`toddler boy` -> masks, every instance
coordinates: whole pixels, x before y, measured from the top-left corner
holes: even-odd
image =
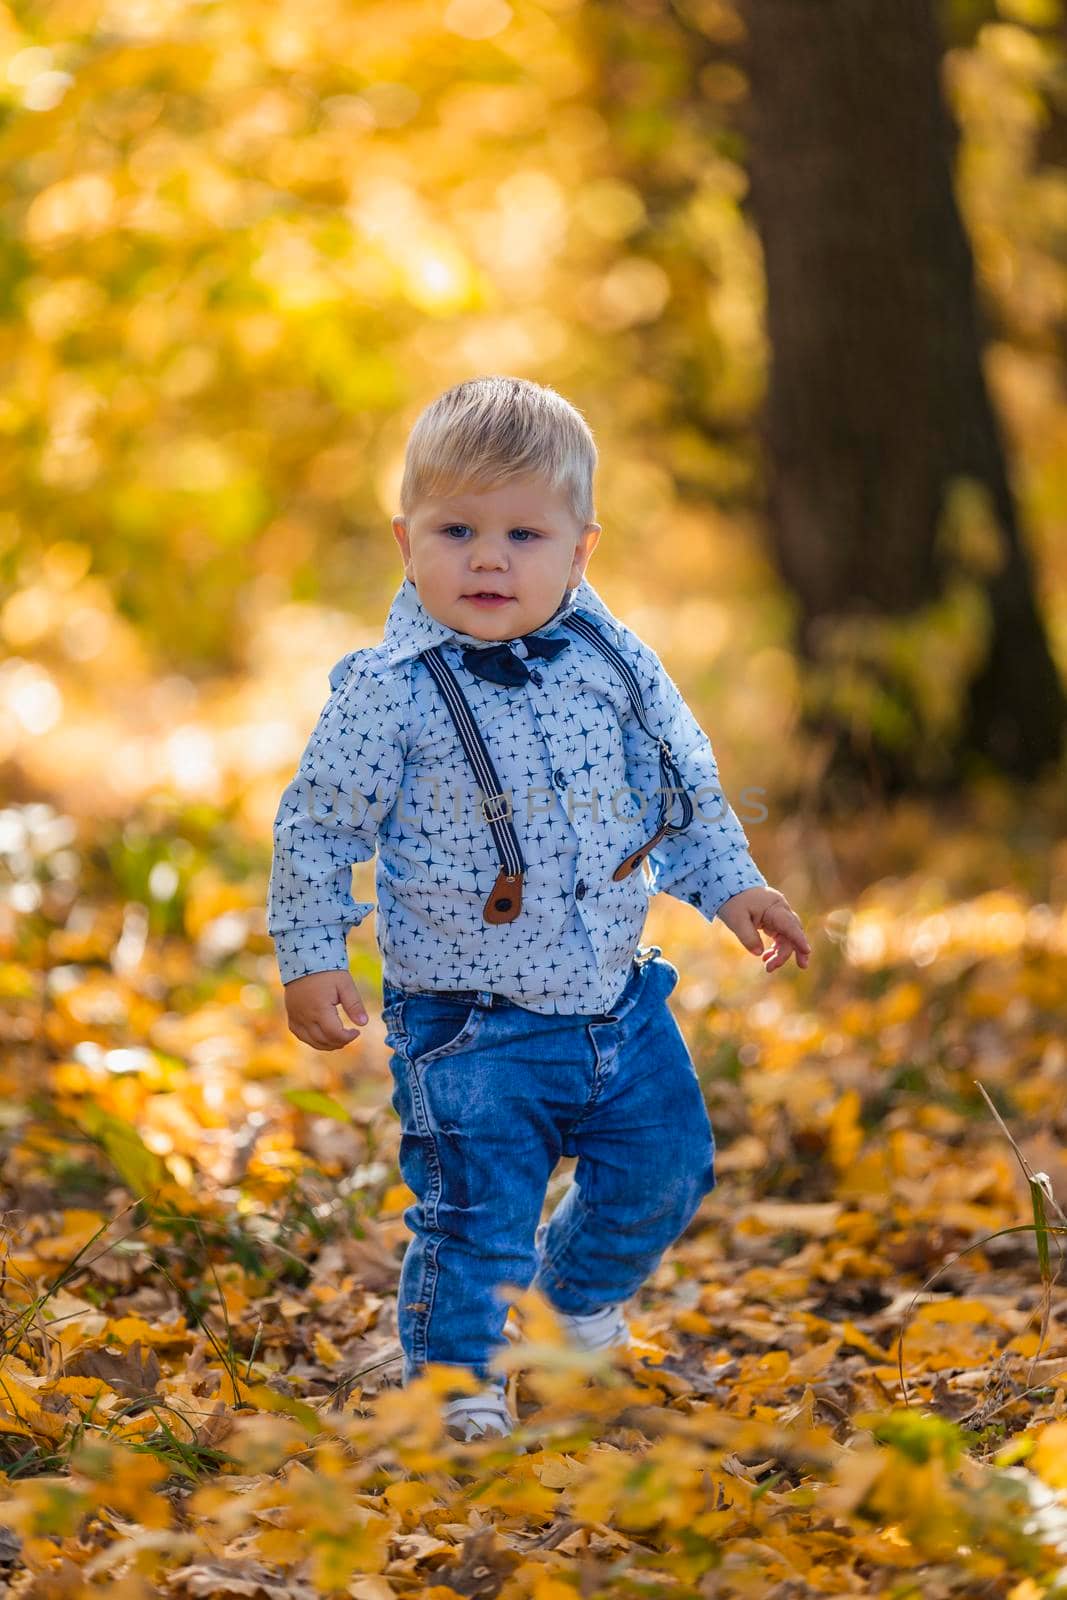
[[[555,391],[518,378],[486,377],[458,384],[423,411],[409,437],[395,531],[406,574],[387,616],[382,645],[350,652],[330,672],[331,695],[277,811],[268,913],[292,1033],[317,1049],[336,1050],[357,1037],[368,1013],[347,968],[346,936],[374,907],[352,899],[350,865],[374,854],[384,1002],[404,1179],[417,1198],[404,1217],[413,1234],[402,1266],[397,1313],[405,1383],[431,1361],[472,1369],[482,1390],[449,1401],[446,1419],[459,1438],[512,1429],[503,1383],[489,1369],[508,1313],[498,1287],[536,1283],[576,1342],[591,1348],[628,1341],[622,1310],[715,1185],[713,1134],[691,1058],[666,1001],[679,975],[656,947],[639,947],[649,895],[667,891],[719,919],[771,970],[811,954],[798,917],[753,863],[741,825],[720,792],[713,749],[653,651],[611,613],[583,574],[601,533],[593,511],[594,440],[581,414]],[[549,1179],[561,1156],[577,1156],[575,1181],[547,1224],[538,1226]]]

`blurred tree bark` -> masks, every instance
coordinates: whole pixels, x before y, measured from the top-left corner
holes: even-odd
[[[954,131],[939,89],[941,46],[929,0],[740,0],[751,94],[747,113],[752,209],[765,255],[771,370],[765,425],[773,553],[798,603],[798,642],[804,668],[806,719],[826,738],[825,790],[944,788],[989,767],[1030,780],[1062,753],[1066,706],[1035,600],[1033,579],[985,377],[971,253],[953,191]],[[947,689],[957,708],[947,715],[923,705],[924,674],[931,704]]]

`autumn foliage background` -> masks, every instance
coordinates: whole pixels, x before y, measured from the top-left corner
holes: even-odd
[[[740,16],[725,0],[476,0],[378,5],[347,0],[59,0],[0,8],[0,350],[0,777],[0,1204],[0,1576],[16,1595],[495,1596],[1044,1595],[1067,1560],[1067,1334],[1056,1276],[1063,1219],[1067,861],[1063,767],[1026,786],[982,763],[948,793],[900,792],[827,808],[824,748],[806,725],[791,594],[769,557],[761,415],[770,360],[761,247],[748,209]],[[342,653],[375,640],[401,572],[390,530],[407,430],[426,400],[461,377],[496,370],[552,383],[584,410],[601,446],[594,584],[654,647],[700,712],[760,865],[804,918],[814,957],[770,977],[720,929],[661,897],[646,930],[683,971],[676,1001],[717,1129],[719,1185],[631,1311],[638,1353],[595,1361],[565,1349],[545,1308],[527,1296],[516,1312],[516,1440],[463,1448],[441,1438],[433,1384],[400,1390],[393,1300],[406,1234],[381,1023],[337,1056],[306,1050],[287,1034],[263,907],[273,815]],[[1059,0],[959,0],[944,9],[943,90],[960,133],[953,171],[990,332],[984,367],[1005,436],[1050,650],[1067,681],[1067,206],[1064,20]],[[950,616],[904,636],[898,664],[935,727],[969,640]],[[842,672],[842,704],[860,743],[891,724],[868,679]],[[352,940],[353,971],[369,999],[381,981],[372,926]]]

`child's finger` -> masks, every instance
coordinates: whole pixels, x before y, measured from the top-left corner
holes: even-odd
[[[299,1018],[290,1024],[292,1030],[302,1041],[319,1050],[332,1050],[340,1048],[358,1036],[359,1029],[344,1029],[333,1010],[320,1010],[310,1015]]]
[[[783,964],[786,957],[780,940],[776,940],[765,952],[764,964],[765,970],[769,972],[775,970]]]
[[[810,954],[810,945],[805,935],[799,918],[791,907],[778,902],[769,907],[762,917],[763,925],[773,931],[776,937],[787,939],[796,951]]]
[[[369,1021],[366,1009],[356,985],[349,975],[342,975],[338,981],[338,999],[343,1008],[352,1020],[364,1025]]]
[[[320,1024],[320,1030],[326,1039],[328,1048],[340,1048],[344,1045],[359,1037],[360,1029],[355,1027],[349,1028],[342,1025],[335,1013]]]
[[[777,935],[772,951],[768,953],[772,957],[766,964],[766,971],[776,970],[787,963],[791,953],[795,956],[798,967],[803,968],[807,966],[810,955],[806,940],[800,943],[788,934]]]

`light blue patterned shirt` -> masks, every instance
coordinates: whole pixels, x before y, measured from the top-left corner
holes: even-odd
[[[376,853],[377,932],[385,979],[403,988],[489,990],[541,1014],[604,1014],[622,991],[643,929],[650,895],[663,890],[695,906],[711,921],[728,898],[767,881],[750,856],[746,834],[720,790],[713,748],[653,650],[616,618],[584,578],[537,633],[567,639],[569,647],[550,660],[530,660],[535,675],[521,687],[506,687],[474,675],[462,664],[461,647],[487,641],[451,630],[428,613],[406,577],[389,610],[382,644],[349,652],[330,672],[331,693],[277,811],[267,916],[283,983],[316,971],[347,970],[346,936],[375,906],[352,898],[350,867]],[[418,653],[437,644],[456,673],[512,805],[512,821],[527,863],[521,912],[512,923],[489,925],[481,913],[500,867],[489,828],[476,807],[480,794],[442,697]],[[589,643],[559,625],[575,609],[593,621],[629,662],[640,683],[648,722],[668,741],[698,809],[688,830],[661,840],[642,867],[615,883],[611,873],[659,826],[661,777],[656,746],[638,724],[619,675]]]

